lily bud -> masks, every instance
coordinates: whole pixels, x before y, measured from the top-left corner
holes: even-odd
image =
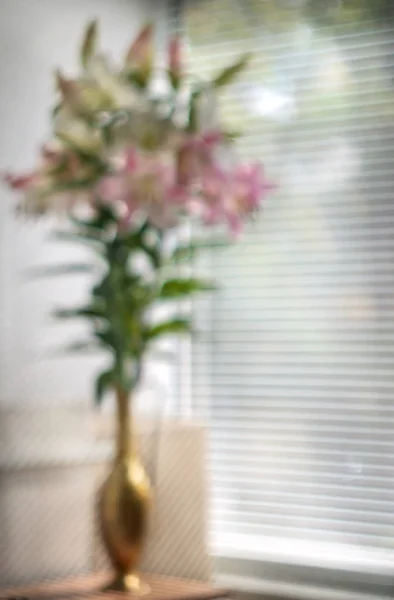
[[[98,24],[96,20],[90,22],[87,26],[85,31],[81,48],[80,52],[80,56],[82,65],[86,68],[90,60],[94,55],[96,51],[98,32]]]
[[[61,70],[57,70],[55,74],[56,82],[57,89],[58,89],[62,98],[62,103],[70,107],[74,111],[78,109],[80,104],[79,99],[79,95],[77,86],[75,82],[64,77],[60,71]]]
[[[153,66],[154,51],[153,38],[153,34],[154,32],[152,24],[147,24],[142,29],[132,44],[126,56],[126,70],[140,85],[145,86],[151,74]]]
[[[3,180],[10,188],[21,191],[26,191],[33,187],[36,182],[38,177],[34,171],[33,173],[24,174],[20,175],[16,175],[8,173],[4,174]]]
[[[181,80],[182,72],[181,42],[180,38],[177,35],[170,40],[168,49],[169,65],[169,74],[173,88],[178,89]]]

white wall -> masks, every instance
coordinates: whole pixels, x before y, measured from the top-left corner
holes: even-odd
[[[117,57],[122,54],[140,25],[154,16],[158,22],[158,33],[164,34],[166,1],[160,0],[0,0],[0,169],[25,169],[33,165],[37,149],[45,138],[49,125],[48,110],[54,103],[52,71],[58,66],[71,73],[77,64],[78,45],[85,23],[94,16],[101,20],[103,45]],[[72,404],[89,401],[93,374],[99,362],[91,358],[49,358],[52,349],[62,345],[63,340],[83,339],[83,332],[77,324],[65,326],[51,322],[50,313],[54,307],[67,306],[83,297],[86,280],[83,276],[59,280],[26,282],[22,274],[26,268],[46,262],[58,262],[78,254],[76,248],[46,242],[48,227],[42,224],[23,223],[13,217],[14,197],[8,190],[0,187],[0,406],[35,406],[39,403],[59,402]],[[171,387],[171,373],[163,371],[159,378],[167,390]]]
[[[84,297],[87,283],[85,276],[28,282],[22,274],[27,268],[48,263],[66,262],[78,255],[78,248],[47,242],[49,224],[25,222],[15,218],[13,211],[16,199],[13,193],[0,185],[0,563],[0,584],[84,572],[90,568],[93,548],[93,519],[88,517],[92,506],[92,490],[97,484],[93,465],[108,455],[107,443],[92,446],[92,381],[102,359],[50,356],[54,347],[61,347],[65,341],[83,338],[83,326],[55,324],[49,316],[54,307],[71,305]],[[77,67],[79,42],[86,22],[97,16],[101,21],[103,44],[115,57],[121,56],[142,23],[155,17],[158,25],[158,41],[162,42],[165,34],[166,0],[0,0],[0,171],[32,168],[39,147],[49,131],[49,109],[54,103],[52,71],[58,66],[71,73]],[[150,363],[139,403],[151,409],[168,403],[174,395],[175,369],[166,365]],[[102,423],[105,438],[111,430],[105,414]],[[155,459],[156,443],[152,442],[151,460]],[[105,407],[109,412],[114,404],[107,402]]]

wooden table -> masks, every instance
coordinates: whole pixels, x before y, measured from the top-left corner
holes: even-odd
[[[125,598],[138,597],[133,595],[116,592],[104,592],[100,591],[111,579],[107,574],[93,574],[82,577],[77,577],[66,580],[59,580],[33,585],[0,589],[0,600],[4,599],[23,600],[31,599],[36,600],[40,599],[47,600],[67,599],[78,600],[121,600]],[[150,587],[150,592],[142,596],[143,600],[217,600],[229,596],[228,591],[216,588],[207,583],[172,578],[149,574],[145,574],[142,578]]]

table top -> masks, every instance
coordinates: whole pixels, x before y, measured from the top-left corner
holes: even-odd
[[[133,596],[133,594],[126,594],[118,592],[101,592],[102,588],[111,580],[110,574],[99,573],[62,580],[58,580],[32,585],[0,589],[0,599],[25,600],[71,599],[76,600],[118,600],[127,596]],[[203,582],[172,578],[150,574],[142,574],[142,581],[149,585],[150,591],[141,597],[145,600],[215,600],[229,596],[228,591],[214,587],[208,583]]]

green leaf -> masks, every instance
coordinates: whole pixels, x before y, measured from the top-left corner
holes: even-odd
[[[100,302],[104,301],[110,303],[113,299],[113,295],[111,281],[111,274],[107,273],[91,290],[92,296],[96,302]]]
[[[59,231],[51,232],[50,239],[66,242],[79,242],[84,244],[95,245],[100,247],[100,251],[104,246],[104,241],[100,237],[98,233],[88,232],[83,233],[78,231]]]
[[[90,178],[76,179],[70,181],[59,183],[53,186],[53,190],[59,192],[66,191],[85,190],[91,187],[97,181],[97,177],[88,177]]]
[[[110,369],[99,374],[96,380],[95,385],[95,402],[96,406],[100,406],[102,402],[104,394],[110,387],[115,385],[115,375],[112,369]]]
[[[140,249],[143,250],[150,261],[154,269],[159,269],[161,265],[162,260],[161,259],[161,254],[159,248],[156,246],[149,245],[145,243],[140,238]]]
[[[94,332],[94,336],[103,344],[113,349],[116,349],[116,342],[112,329],[109,329],[111,328],[101,331],[96,331]]]
[[[146,87],[148,76],[144,73],[140,71],[134,70],[132,70],[125,73],[125,77],[128,82],[134,86],[135,86],[140,89],[144,89]]]
[[[95,305],[70,309],[60,309],[53,312],[54,317],[59,319],[80,318],[96,318],[102,319],[107,317],[106,313],[105,306]]]
[[[81,354],[85,353],[87,354],[101,350],[102,346],[96,342],[92,340],[85,341],[81,341],[70,344],[60,351],[63,354]]]
[[[196,132],[198,128],[198,102],[200,98],[203,91],[201,88],[197,88],[197,89],[193,91],[191,95],[189,107],[188,124],[188,131],[192,133]]]
[[[118,237],[116,237],[106,245],[106,255],[109,265],[112,265],[112,273],[117,273],[117,277],[119,277],[121,273],[125,272],[126,267],[131,251],[129,247],[120,241]],[[140,249],[136,245],[136,250]]]
[[[180,79],[179,75],[175,75],[172,71],[168,70],[167,69],[167,74],[171,84],[171,87],[176,91],[178,91],[181,83],[181,77]]]
[[[191,278],[187,279],[174,279],[166,281],[163,285],[159,293],[159,299],[171,299],[183,297],[191,295],[197,292],[212,291],[218,288],[211,282],[195,278]]]
[[[97,20],[92,20],[88,25],[85,32],[81,49],[81,61],[82,65],[86,68],[88,64],[89,60],[95,53],[97,44],[98,30],[98,24]]]
[[[189,333],[191,330],[191,324],[190,319],[175,319],[163,322],[152,327],[145,332],[145,339],[149,341],[156,339],[161,336],[166,335],[184,333]]]
[[[91,273],[95,270],[93,265],[84,263],[77,263],[75,264],[70,264],[47,266],[32,268],[25,271],[25,274],[30,278],[37,278],[49,276],[60,276],[68,274]]]
[[[174,250],[171,256],[171,260],[175,262],[186,261],[190,260],[194,258],[198,251],[203,250],[207,250],[219,248],[224,248],[228,247],[231,243],[231,241],[227,239],[223,239],[211,240],[196,240],[192,241],[188,244],[180,245]]]
[[[73,223],[77,226],[95,232],[95,237],[97,237],[97,230],[100,231],[104,229],[107,225],[112,224],[117,222],[116,216],[112,209],[108,206],[101,205],[96,216],[89,220],[85,219],[80,219],[76,217],[71,216],[70,218]]]
[[[131,312],[140,311],[145,309],[154,299],[156,290],[152,287],[148,285],[140,284],[128,284],[126,280],[125,285],[124,296],[127,305]]]
[[[223,136],[225,141],[230,143],[235,141],[241,137],[242,137],[243,133],[239,131],[231,130],[226,130],[228,131],[223,131]]]
[[[62,107],[61,103],[59,103],[55,105],[51,112],[52,117],[54,118],[58,114]]]
[[[141,251],[145,253],[154,268],[157,269],[161,267],[161,258],[160,251],[158,247],[158,243],[151,244],[146,242],[145,234],[148,227],[145,223],[140,230],[134,231],[127,235],[121,238],[121,242],[124,247],[131,251]]]
[[[249,62],[251,58],[251,54],[245,54],[233,64],[226,68],[220,73],[216,76],[212,83],[213,87],[218,88],[227,85],[233,82],[238,75],[245,69]]]

